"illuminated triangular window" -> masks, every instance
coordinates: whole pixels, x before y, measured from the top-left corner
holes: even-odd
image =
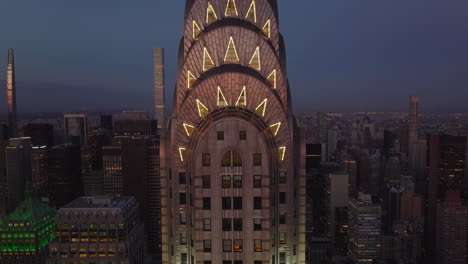
[[[244,86],[237,100],[236,105],[236,106],[241,107],[246,107],[247,105],[247,101],[246,86]]]
[[[262,30],[266,37],[267,36],[269,39],[271,35],[270,29],[271,31],[271,23],[269,18],[263,27]]]
[[[236,5],[235,0],[228,0],[226,9],[225,14],[226,17],[231,16],[238,16],[238,13]]]
[[[255,112],[258,115],[263,117],[265,116],[266,106],[267,108],[267,103],[268,99],[266,99],[263,101],[256,107]]]
[[[228,107],[228,103],[224,95],[220,86],[218,86],[218,95],[217,106],[220,108],[224,107]]]
[[[215,65],[206,47],[204,48],[203,65],[203,71],[205,71],[210,69],[214,67],[215,67]]]
[[[183,122],[183,126],[186,132],[187,136],[189,136],[190,137],[193,133],[195,131],[195,127],[191,125],[184,123]]]
[[[255,0],[253,0],[249,8],[245,17],[247,19],[255,23],[257,22],[256,9]]]
[[[195,39],[200,35],[201,31],[200,27],[198,25],[194,19],[192,23],[193,34],[193,38]]]
[[[207,107],[202,103],[201,102],[201,101],[197,99],[196,102],[197,102],[197,106],[199,114],[200,117],[203,118],[209,113],[209,111]]]
[[[286,148],[287,147],[282,146],[284,147],[280,147],[278,150],[278,157],[280,161],[284,161],[285,160]]]
[[[256,69],[260,71],[261,69],[260,55],[260,51],[259,47],[257,47],[249,63],[249,66]]]
[[[269,127],[269,128],[275,137],[277,135],[282,123],[280,122],[275,124],[274,124]]]
[[[211,3],[209,1],[208,4],[206,18],[206,23],[209,24],[217,20],[218,18],[218,17]]]
[[[191,89],[196,80],[196,77],[192,74],[190,70],[188,70],[187,73],[187,89]]]
[[[179,147],[179,153],[181,161],[182,162],[184,162],[186,160],[186,156],[187,152],[186,148],[182,147]]]
[[[277,87],[277,83],[276,70],[277,69],[273,70],[271,74],[269,75],[267,79],[273,87],[275,90]]]
[[[239,59],[235,44],[232,36],[231,35],[229,42],[225,56],[224,61],[226,63],[238,63],[239,61]]]

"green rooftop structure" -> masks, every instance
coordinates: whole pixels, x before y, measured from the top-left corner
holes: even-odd
[[[45,263],[45,259],[48,251],[48,245],[55,237],[55,220],[57,212],[56,210],[41,202],[29,198],[20,204],[14,211],[3,219],[0,220],[0,263],[5,264],[40,264]]]

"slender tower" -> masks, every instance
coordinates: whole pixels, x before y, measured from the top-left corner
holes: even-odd
[[[418,96],[410,96],[410,112],[409,137],[409,142],[410,144],[415,143],[418,139],[418,129],[419,109],[419,104],[420,100]]]
[[[12,138],[17,137],[17,117],[16,94],[15,74],[14,57],[14,50],[9,48],[8,52],[8,56],[7,79],[7,88],[8,110],[8,117],[9,133],[9,137]]]
[[[154,67],[154,117],[158,122],[158,128],[165,128],[165,96],[164,98],[165,93],[164,88],[165,90],[164,75],[164,49],[160,47],[153,47]]]
[[[178,77],[174,97],[174,106],[168,136],[162,138],[161,146],[167,145],[168,165],[161,165],[161,189],[163,252],[163,264],[177,264],[222,263],[279,264],[288,263],[305,264],[305,157],[305,144],[299,141],[302,136],[298,130],[292,111],[290,92],[287,76],[285,47],[279,28],[277,0],[187,0],[185,12],[184,32],[179,51]]]

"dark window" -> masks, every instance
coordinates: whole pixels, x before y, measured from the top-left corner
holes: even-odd
[[[233,209],[236,210],[242,210],[242,197],[234,197],[233,200]]]
[[[204,261],[203,264],[212,264],[212,262],[210,261]]]
[[[179,215],[180,224],[183,225],[185,225],[187,222],[186,214],[183,212],[182,211]]]
[[[211,252],[211,240],[203,240],[203,252]]]
[[[217,131],[217,140],[224,140],[224,131]]]
[[[184,172],[179,172],[179,184],[186,184],[186,173]]]
[[[202,166],[209,166],[211,165],[210,154],[206,153],[204,154],[202,154]]]
[[[231,210],[232,208],[231,201],[231,197],[223,197],[222,200],[222,209],[225,210]]]
[[[211,210],[211,198],[209,197],[203,197],[203,210]]]
[[[254,209],[257,210],[261,210],[262,208],[262,198],[260,197],[254,197]]]
[[[234,175],[233,178],[233,188],[242,188],[242,176],[240,175]]]
[[[222,221],[222,227],[223,231],[232,231],[232,219],[230,218],[223,218]]]
[[[232,166],[235,167],[242,167],[242,158],[240,153],[235,151],[233,151],[233,155],[232,162],[233,162]]]
[[[187,264],[187,253],[181,253],[181,264]]]
[[[280,252],[279,261],[280,259],[280,264],[286,264],[286,255],[283,251],[281,254]]]
[[[286,213],[284,212],[280,212],[279,219],[279,224],[286,224]]]
[[[254,261],[254,264],[262,264],[262,261]]]
[[[282,184],[286,184],[287,182],[286,173],[285,171],[281,171],[279,174],[279,183]]]
[[[232,252],[232,240],[228,239],[230,240],[223,240],[223,251],[226,252]]]
[[[235,151],[228,151],[224,153],[221,162],[221,166],[224,167],[241,167],[242,165],[242,158],[240,153]]]
[[[281,204],[285,204],[286,202],[286,193],[284,192],[280,192],[279,195],[279,203]]]
[[[262,241],[260,240],[254,240],[254,252],[262,252]]]
[[[180,194],[179,192],[179,204],[181,205],[185,205],[187,201],[186,193],[185,192],[181,192]]]
[[[235,261],[234,260],[234,264],[243,264],[243,261],[239,260]]]
[[[242,252],[243,250],[243,241],[239,239],[235,239],[234,242],[234,252]]]
[[[246,131],[240,131],[239,134],[239,139],[242,140],[246,140],[247,136],[247,135]]]
[[[211,187],[211,179],[210,175],[204,175],[202,181],[203,181],[202,183],[202,187],[205,189],[210,189]]]
[[[262,164],[262,157],[261,153],[254,153],[253,156],[253,165],[256,166],[261,166]]]
[[[222,159],[221,166],[224,167],[230,167],[231,165],[231,151],[228,151],[224,153]]]
[[[243,219],[241,218],[235,218],[234,221],[234,231],[243,231]]]
[[[223,261],[223,264],[232,264],[232,261]]]
[[[260,218],[254,218],[253,221],[254,231],[262,231],[262,219]]]
[[[180,244],[183,245],[187,245],[187,233],[180,233]]]
[[[254,178],[253,187],[256,188],[261,188],[262,186],[262,179],[261,175],[255,175]]]
[[[204,218],[203,221],[203,231],[211,231],[211,219],[209,218]]]
[[[231,176],[229,175],[226,175],[222,176],[222,188],[231,188],[232,184],[231,183]]]

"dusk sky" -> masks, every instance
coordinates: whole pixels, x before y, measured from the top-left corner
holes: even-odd
[[[468,0],[280,0],[280,28],[286,42],[289,78],[295,110],[333,111],[340,110],[407,110],[408,95],[421,95],[423,110],[468,110]],[[153,90],[152,46],[163,46],[166,50],[166,65],[167,103],[171,105],[174,86],[178,44],[183,32],[183,16],[185,0],[83,0],[75,1],[53,0],[0,0],[0,79],[5,79],[7,48],[15,48],[19,112],[88,110],[99,109],[151,109]],[[5,84],[2,80],[0,109],[6,109]]]

